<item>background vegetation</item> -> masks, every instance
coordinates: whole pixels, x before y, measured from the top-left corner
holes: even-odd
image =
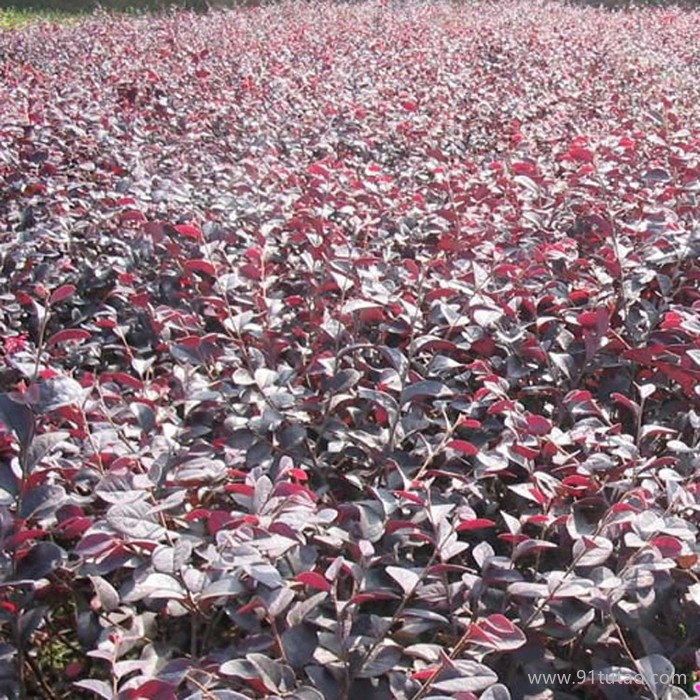
[[[56,14],[91,12],[99,8],[114,12],[137,11],[156,11],[177,7],[200,12],[213,8],[233,7],[264,4],[267,0],[217,0],[0,0],[0,12],[4,11],[38,12]],[[699,0],[567,0],[570,5],[590,5],[615,9],[653,5],[658,6],[673,6],[696,7],[700,4]]]
[[[204,11],[213,7],[230,7],[261,4],[261,0],[0,0],[0,9],[11,10],[69,13],[89,12],[99,8],[119,12],[132,10],[155,11],[175,7],[199,11]],[[568,0],[572,4],[600,6],[615,9],[633,6],[653,5],[660,6],[699,6],[700,0]]]
[[[203,0],[178,0],[174,3],[167,0],[13,0],[0,2],[0,8],[27,11],[44,11],[66,13],[73,13],[88,12],[101,8],[112,11],[125,11],[134,9],[141,10],[158,10],[170,6],[178,6],[190,9],[206,9],[207,3]],[[242,4],[232,0],[227,4]]]

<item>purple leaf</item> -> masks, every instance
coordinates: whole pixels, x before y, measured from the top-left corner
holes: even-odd
[[[281,640],[284,650],[286,659],[291,666],[296,669],[302,669],[311,662],[315,651],[318,645],[318,633],[310,627],[302,623],[302,624],[288,629],[283,632],[281,636]]]
[[[38,581],[37,580],[45,577],[61,566],[65,558],[65,552],[58,546],[51,542],[40,542],[33,546],[19,561],[16,566],[15,573],[15,579]]]
[[[66,375],[52,378],[40,380],[38,383],[32,384],[26,394],[28,403],[39,413],[47,413],[66,406],[83,404],[86,392],[78,382]]]
[[[397,666],[401,658],[401,649],[397,646],[384,643],[373,650],[356,673],[356,677],[361,678],[374,678],[386,674]]]
[[[35,428],[35,422],[33,414],[30,408],[23,403],[15,400],[6,394],[0,394],[0,421],[14,432],[20,444],[26,447],[31,442]]]
[[[401,405],[420,399],[429,398],[449,398],[452,394],[451,390],[443,383],[432,380],[424,380],[408,385],[401,394]]]

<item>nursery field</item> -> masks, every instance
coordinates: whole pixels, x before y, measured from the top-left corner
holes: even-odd
[[[66,24],[40,23],[0,31],[0,698],[206,700],[638,699],[672,700],[693,697],[700,642],[700,81],[700,13],[653,9],[618,12],[521,0],[499,4],[290,4],[213,13],[134,17],[92,16]]]

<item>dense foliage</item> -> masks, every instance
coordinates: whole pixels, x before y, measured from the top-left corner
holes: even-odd
[[[62,14],[90,13],[96,11],[139,13],[157,11],[166,11],[176,9],[192,10],[202,12],[214,7],[237,7],[252,4],[258,4],[258,0],[89,0],[10,0],[1,4],[11,12],[47,13]]]
[[[0,34],[0,157],[2,236],[0,244],[2,464],[0,468],[0,696],[224,699],[279,697],[307,700],[546,697],[571,698],[683,698],[691,688],[671,676],[695,670],[700,599],[697,525],[700,506],[700,233],[700,15],[649,11],[619,14],[529,2],[501,5],[309,5],[145,19],[98,18],[65,27],[43,25]],[[541,672],[562,674],[549,683],[532,676]]]

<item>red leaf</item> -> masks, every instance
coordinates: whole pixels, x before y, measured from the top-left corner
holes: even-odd
[[[679,567],[683,569],[690,569],[697,563],[698,559],[698,555],[694,554],[689,554],[687,555],[681,555],[676,557],[675,560]]]
[[[197,508],[187,513],[183,516],[185,521],[193,521],[201,519],[208,519],[210,515],[210,511],[206,509],[202,508]]]
[[[576,289],[571,291],[569,297],[572,303],[576,305],[584,304],[588,302],[590,295],[588,291],[583,289]]]
[[[534,459],[540,454],[540,450],[523,445],[518,443],[514,443],[511,448],[513,452],[527,459]]]
[[[666,330],[673,329],[680,327],[684,320],[682,315],[674,311],[670,311],[665,314],[661,327]]]
[[[521,534],[502,533],[497,536],[499,540],[513,544],[517,545],[529,539],[527,535]]]
[[[309,166],[307,171],[309,174],[314,175],[320,176],[324,178],[327,178],[329,174],[328,168],[319,163],[314,163]]]
[[[530,162],[511,162],[511,169],[514,175],[522,175],[531,177],[537,175],[537,168],[535,164]]]
[[[460,248],[460,243],[454,235],[447,233],[443,233],[440,237],[438,241],[438,250],[446,252],[457,252]]]
[[[310,571],[306,572],[303,572],[297,575],[294,579],[298,582],[319,590],[327,592],[331,591],[332,587],[331,583],[327,579],[317,572]]]
[[[246,678],[245,681],[251,688],[252,690],[260,695],[267,696],[271,693],[277,690],[275,687],[269,687],[262,679],[256,678]]]
[[[528,516],[525,520],[525,522],[530,523],[541,525],[546,525],[550,523],[551,516],[543,514],[536,514],[538,515]]]
[[[640,348],[632,348],[623,352],[621,357],[623,358],[639,364],[652,364],[656,361],[657,357],[663,353],[665,349],[661,344],[654,344],[649,346]]]
[[[463,573],[468,570],[468,567],[452,564],[441,563],[433,566],[429,567],[428,572],[429,575],[434,575],[448,573],[452,572]]]
[[[663,557],[670,558],[674,558],[681,555],[683,547],[681,541],[674,537],[661,535],[655,538],[650,543],[658,549]]]
[[[175,697],[175,686],[157,679],[152,679],[147,681],[136,689],[128,690],[128,700],[173,700]]]
[[[360,604],[366,602],[371,602],[381,600],[394,600],[399,598],[401,596],[389,591],[377,591],[360,593],[352,597],[349,602],[351,604]]]
[[[144,232],[154,238],[156,242],[160,242],[162,240],[165,230],[165,226],[162,222],[154,221],[149,221],[144,224],[142,228]]]
[[[127,210],[122,213],[120,218],[122,223],[135,222],[142,223],[146,222],[146,217],[140,210]]]
[[[425,505],[425,500],[420,496],[411,492],[403,490],[398,490],[394,492],[396,496],[404,498],[410,501],[420,505]]]
[[[578,496],[583,495],[590,490],[597,491],[597,485],[591,480],[581,475],[572,475],[562,479],[562,485],[568,490],[571,495]]]
[[[411,674],[411,678],[418,681],[422,681],[427,680],[435,676],[437,671],[438,671],[443,667],[439,666],[432,666],[415,672]]]
[[[401,530],[414,530],[418,526],[413,523],[401,520],[393,520],[387,522],[385,528],[386,533],[389,534]]]
[[[482,426],[481,421],[474,419],[464,417],[459,419],[458,426],[470,429],[478,429]]]
[[[675,366],[666,362],[656,361],[656,367],[668,377],[676,382],[681,386],[688,396],[695,398],[695,388],[700,382],[700,373],[696,372],[692,372]]]
[[[475,518],[477,519],[463,521],[456,527],[456,531],[459,532],[468,531],[486,528],[495,526],[495,522],[491,520],[483,518]]]
[[[237,493],[242,494],[246,496],[253,496],[254,492],[254,487],[247,484],[227,484],[223,487],[226,492]]]
[[[100,378],[103,383],[111,381],[119,383],[137,390],[141,390],[144,386],[142,381],[123,372],[112,372],[110,373],[104,373]]]
[[[264,251],[263,249],[257,246],[251,246],[244,251],[244,256],[248,259],[256,262],[260,262],[262,260]]]
[[[528,431],[531,435],[540,436],[548,435],[552,429],[552,423],[547,419],[542,416],[531,414],[526,419]]]
[[[194,240],[201,241],[203,237],[202,232],[198,227],[191,225],[177,225],[173,227],[176,232],[185,237]]]
[[[44,379],[52,379],[60,376],[58,372],[51,368],[47,368],[39,371],[39,376]]]
[[[485,336],[472,343],[471,348],[472,351],[477,354],[486,357],[491,357],[495,352],[497,348],[495,341],[490,336]]]
[[[59,532],[65,537],[70,538],[76,538],[82,536],[88,528],[90,528],[93,524],[93,518],[85,516],[77,516],[64,521],[55,526],[54,531]]]
[[[71,297],[75,293],[76,289],[75,285],[70,284],[66,284],[59,287],[51,294],[49,301],[50,304],[55,304],[67,299]]]
[[[239,267],[239,272],[246,277],[253,280],[258,281],[262,279],[261,269],[259,265],[245,264]]]
[[[526,637],[520,628],[514,625],[508,618],[501,614],[494,614],[473,624],[469,630],[469,637],[476,637],[477,643],[484,644],[498,650],[504,651],[517,649],[526,643]]]
[[[468,456],[475,456],[479,451],[477,447],[470,442],[465,440],[453,440],[447,444],[447,448],[448,447],[455,450],[460,452]]]
[[[594,159],[594,153],[590,149],[579,146],[571,146],[567,154],[570,160],[574,160],[580,162],[591,163]]]
[[[595,331],[597,334],[602,335],[606,332],[609,326],[609,313],[607,309],[603,307],[599,307],[594,311],[585,311],[578,315],[578,322],[583,328]]]
[[[64,329],[51,336],[47,342],[47,346],[51,346],[62,342],[79,341],[86,340],[91,337],[91,333],[85,330],[79,329]]]
[[[201,259],[193,259],[187,261],[184,266],[188,272],[200,272],[212,276],[216,276],[216,271],[214,266],[208,261]]]
[[[225,528],[232,528],[233,520],[229,512],[221,510],[214,510],[208,515],[207,522],[207,528],[209,533],[213,535]]]
[[[494,415],[502,413],[506,413],[515,410],[515,401],[508,399],[501,399],[491,404],[487,410],[488,415]]]
[[[30,540],[45,536],[47,532],[41,529],[31,529],[22,531],[8,537],[3,546],[8,550],[14,550],[20,545]]]
[[[640,411],[640,406],[634,401],[628,397],[624,395],[617,392],[614,392],[610,395],[614,402],[621,404],[636,414]]]

